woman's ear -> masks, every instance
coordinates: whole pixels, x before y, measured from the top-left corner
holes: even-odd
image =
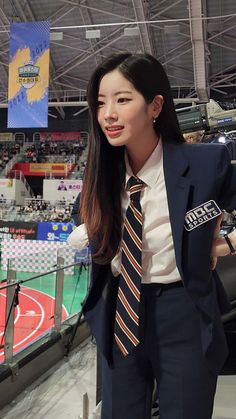
[[[153,118],[156,119],[159,115],[161,113],[164,101],[164,99],[162,95],[156,95],[153,100],[152,102],[153,108]]]

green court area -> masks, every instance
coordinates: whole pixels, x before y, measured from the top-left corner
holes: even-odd
[[[64,275],[63,302],[63,304],[69,316],[76,313],[80,311],[81,307],[81,304],[85,297],[87,292],[88,276],[88,267],[81,270],[75,266],[73,275]],[[24,284],[25,287],[31,288],[46,294],[50,296],[55,297],[56,282],[56,273],[43,275],[37,278],[29,281]],[[29,272],[16,272],[16,280],[24,280],[35,276],[39,276],[41,274]],[[0,281],[4,280],[7,276],[7,272],[0,270]],[[0,287],[6,284],[5,282],[1,282]]]

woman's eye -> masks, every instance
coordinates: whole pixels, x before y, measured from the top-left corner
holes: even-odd
[[[118,101],[118,103],[125,103],[130,101],[132,99],[128,98],[119,98]]]
[[[97,104],[98,107],[102,107],[104,104],[104,102],[100,101],[98,101]]]

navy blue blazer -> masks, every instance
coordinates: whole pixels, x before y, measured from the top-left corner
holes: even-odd
[[[230,309],[226,294],[216,272],[211,270],[210,263],[210,256],[214,230],[216,223],[216,218],[210,220],[188,232],[184,227],[185,216],[187,212],[210,200],[214,200],[220,208],[230,212],[236,208],[236,167],[231,166],[228,150],[224,145],[208,144],[179,144],[163,143],[163,164],[170,218],[177,266],[184,284],[199,313],[201,328],[202,348],[210,369],[216,372],[220,370],[227,355],[227,347],[220,315]],[[84,315],[91,328],[92,333],[95,337],[99,349],[112,366],[112,351],[114,322],[118,285],[118,281],[112,275],[110,264],[100,265],[92,262],[91,284],[89,293],[83,306]]]

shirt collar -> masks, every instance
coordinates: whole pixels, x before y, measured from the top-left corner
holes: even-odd
[[[152,153],[141,169],[137,174],[136,176],[142,180],[147,186],[154,187],[158,180],[161,170],[162,166],[163,154],[163,148],[161,139],[160,137],[157,145]],[[126,176],[126,185],[127,187],[127,183],[131,176],[135,176],[134,175],[130,166],[127,153],[125,153]]]

